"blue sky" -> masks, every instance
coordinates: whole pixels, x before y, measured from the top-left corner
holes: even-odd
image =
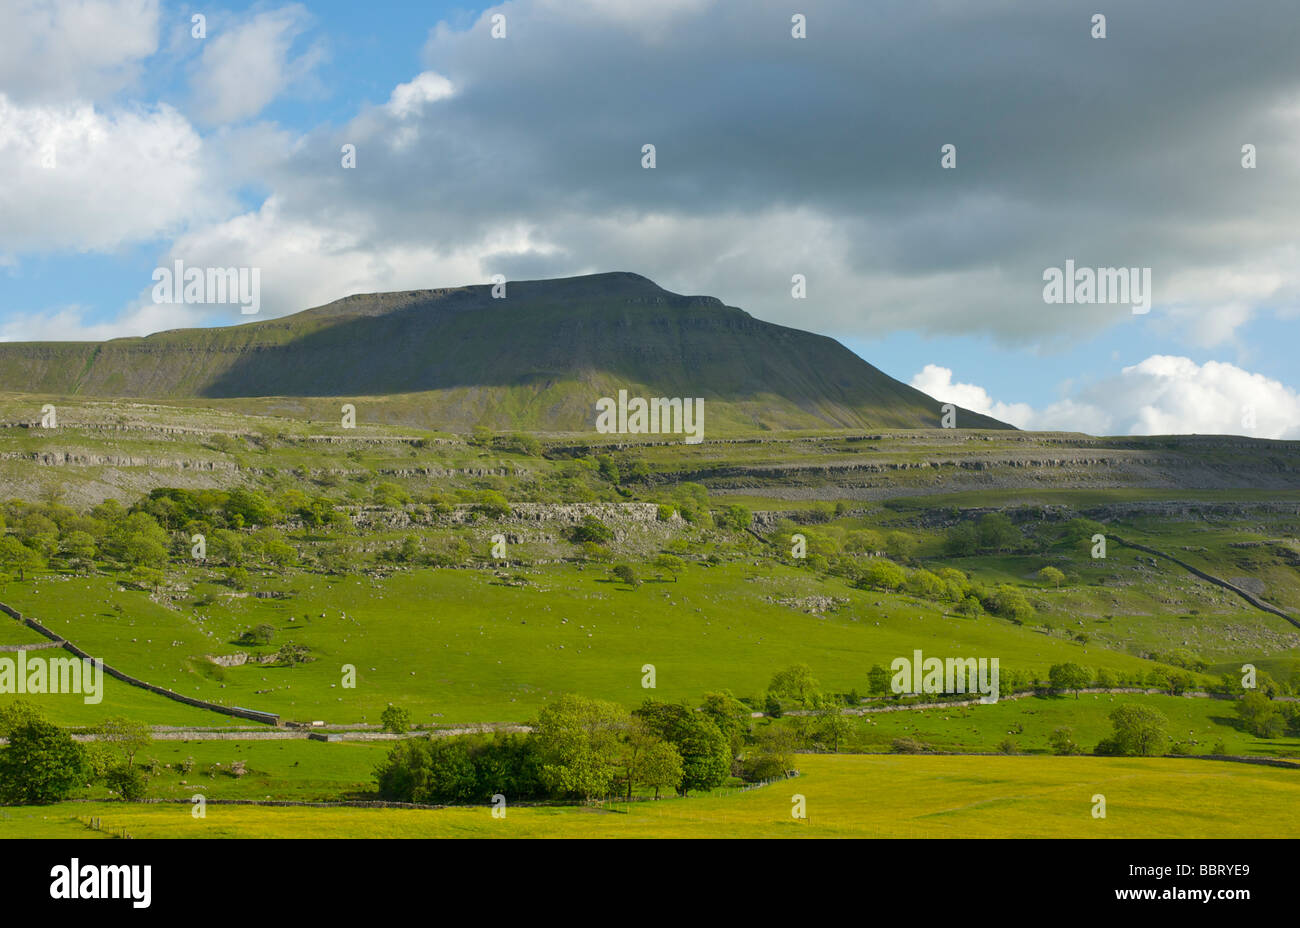
[[[1111,433],[1206,432],[1300,438],[1296,324],[1300,306],[1300,67],[1292,43],[1300,12],[1265,0],[1243,0],[1230,11],[1212,0],[1158,0],[1114,13],[1098,37],[1091,6],[1074,0],[1029,0],[961,9],[939,0],[820,0],[802,5],[805,36],[796,36],[788,4],[766,0],[513,0],[505,4],[269,2],[212,7],[145,0],[19,0],[0,11],[0,158],[12,168],[0,175],[0,339],[94,339],[249,321],[235,306],[155,303],[151,291],[154,268],[252,266],[262,271],[261,319],[293,312],[352,293],[619,270],[637,271],[673,291],[714,295],[763,319],[831,335],[886,372],[932,394],[1028,427]],[[1069,259],[1081,266],[1152,268],[1152,310],[1045,303],[1042,274]],[[791,298],[791,275],[806,275],[807,299]],[[206,15],[207,36],[190,35],[193,13]],[[645,142],[658,149],[653,171],[640,163]],[[356,145],[356,168],[341,165],[342,145]],[[955,167],[942,165],[941,146],[955,144]],[[1256,146],[1257,164],[1245,167],[1242,144]],[[496,14],[505,16],[506,36],[491,35]]]

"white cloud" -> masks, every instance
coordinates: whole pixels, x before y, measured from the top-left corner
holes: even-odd
[[[911,385],[943,401],[950,401],[1022,427],[1039,430],[1083,431],[1092,434],[1231,434],[1274,439],[1300,439],[1300,393],[1283,383],[1229,363],[1212,361],[1199,365],[1187,357],[1153,355],[1137,364],[1123,368],[1118,374],[1088,386],[1038,412],[1027,404],[995,402],[983,388],[969,383],[952,383],[952,370],[929,364],[912,379]]]
[[[453,250],[398,244],[383,248],[369,247],[363,233],[364,217],[330,226],[309,225],[284,215],[278,200],[271,198],[258,210],[180,236],[158,264],[169,268],[176,259],[190,268],[245,266],[261,269],[261,312],[256,316],[242,316],[237,305],[154,304],[151,281],[144,282],[139,297],[119,316],[108,321],[91,321],[82,306],[56,307],[43,312],[10,313],[0,325],[0,341],[95,341],[205,325],[233,325],[296,312],[359,292],[423,289],[443,281],[486,283],[494,272],[493,261],[548,251],[526,226],[505,226]]]
[[[253,118],[290,85],[307,77],[324,58],[323,46],[313,45],[297,57],[290,58],[291,47],[310,24],[310,16],[303,6],[295,4],[275,10],[260,13],[227,26],[209,20],[209,34],[191,81],[191,87],[195,112],[204,123],[221,125]]]
[[[0,250],[27,252],[46,250],[109,250],[123,243],[176,232],[187,218],[211,216],[217,197],[205,182],[201,139],[186,120],[168,105],[101,112],[89,103],[19,106],[0,94],[0,162],[7,166],[0,174],[0,196],[4,219],[0,226]]]
[[[140,62],[157,51],[159,21],[157,0],[6,0],[0,4],[0,91],[18,101],[74,99],[105,99],[131,83],[137,75]]]
[[[206,307],[177,304],[154,304],[150,302],[137,304],[112,321],[93,322],[87,319],[88,311],[79,305],[57,307],[46,311],[8,314],[0,325],[0,342],[25,341],[99,341],[126,336],[142,336],[169,329],[203,325],[206,317]]]
[[[420,73],[412,82],[396,85],[386,106],[387,111],[397,119],[405,119],[420,112],[425,104],[452,96],[455,89],[448,79],[432,71]]]
[[[1008,404],[994,401],[984,388],[968,383],[952,383],[953,370],[932,364],[928,364],[912,378],[910,385],[944,403],[950,402],[975,412],[988,415],[1021,428],[1026,428],[1033,415],[1032,407],[1023,403]]]

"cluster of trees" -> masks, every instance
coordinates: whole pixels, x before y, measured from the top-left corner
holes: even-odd
[[[440,803],[484,802],[499,793],[515,800],[544,799],[585,800],[632,796],[635,790],[652,791],[656,798],[668,790],[681,795],[716,788],[733,775],[758,779],[790,770],[791,743],[782,735],[752,735],[748,708],[726,692],[706,694],[700,707],[648,700],[631,713],[614,703],[573,695],[560,696],[540,711],[530,733],[408,739],[398,743],[375,773],[381,796],[398,801]],[[401,727],[403,720],[393,717],[394,727]]]
[[[1117,708],[1108,715],[1112,725],[1112,734],[1097,744],[1094,753],[1105,756],[1159,756],[1170,752],[1172,740],[1168,732],[1169,719],[1155,707],[1131,703]],[[1052,732],[1047,741],[1053,753],[1062,756],[1084,754],[1083,748],[1075,742],[1073,728],[1060,726]],[[1186,753],[1185,747],[1173,745],[1176,753]],[[1221,743],[1214,752],[1222,754]]]
[[[207,559],[234,569],[260,563],[281,568],[298,562],[298,553],[273,526],[290,512],[291,518],[307,518],[318,526],[347,520],[324,498],[310,499],[296,490],[287,491],[276,504],[255,490],[193,491],[161,487],[129,509],[111,498],[82,514],[55,501],[33,504],[11,499],[0,516],[0,570],[23,579],[26,570],[43,568],[54,562],[76,570],[88,570],[99,564],[133,571],[140,580],[156,584],[169,559],[191,557],[191,537],[196,534],[204,535]]]
[[[1023,590],[1009,584],[1001,584],[991,587],[972,579],[962,571],[949,567],[934,571],[924,568],[908,569],[888,559],[872,558],[863,565],[853,565],[852,580],[858,588],[891,592],[905,592],[930,600],[955,604],[957,612],[974,618],[986,612],[1023,623],[1037,613]]]
[[[34,705],[25,700],[17,700],[0,709],[0,735],[8,739],[8,744],[0,749],[0,802],[11,804],[44,804],[66,799],[75,789],[101,782],[125,799],[136,800],[146,795],[147,779],[136,761],[136,755],[152,743],[148,725],[121,717],[106,718],[96,729],[99,740],[82,744],[74,741],[67,731],[47,720]]]
[[[1264,692],[1257,689],[1247,692],[1235,703],[1234,707],[1246,730],[1257,737],[1266,738],[1276,738],[1285,735],[1300,736],[1300,703],[1274,701]]]
[[[1055,548],[1074,548],[1090,540],[1094,534],[1104,533],[1105,529],[1100,523],[1085,518],[1076,518],[1058,523],[1038,524],[1032,535],[1027,535],[1008,514],[1000,512],[982,514],[978,519],[958,521],[946,531],[943,546],[947,556],[958,557],[982,554],[1046,552]]]

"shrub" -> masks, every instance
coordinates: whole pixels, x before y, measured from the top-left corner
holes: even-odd
[[[640,580],[632,566],[625,564],[620,564],[613,567],[610,572],[614,578],[633,587],[638,587],[640,584]]]
[[[84,752],[66,731],[43,719],[34,718],[23,721],[8,732],[9,744],[0,751],[0,801],[13,804],[50,803],[64,799],[77,784],[84,781]]]
[[[246,630],[238,640],[240,644],[251,646],[264,646],[271,643],[274,633],[274,628],[268,624],[260,624],[255,627]]]
[[[930,749],[929,745],[911,736],[903,736],[893,740],[891,744],[892,751],[895,753],[905,753],[909,754],[922,753],[929,751]]]
[[[873,589],[888,591],[895,591],[901,588],[906,580],[906,573],[902,567],[889,560],[876,558],[870,561],[864,570],[862,575],[858,582],[858,586]]]
[[[1057,568],[1049,565],[1042,568],[1038,573],[1038,578],[1044,583],[1049,584],[1055,587],[1060,587],[1065,580],[1065,574]]]
[[[411,724],[410,712],[405,708],[389,704],[381,714],[381,723],[383,731],[396,734],[405,734],[410,730]]]
[[[998,587],[990,597],[984,602],[984,606],[993,614],[1019,622],[1023,622],[1035,614],[1035,610],[1023,592],[1006,584]]]
[[[1054,730],[1049,737],[1049,746],[1054,754],[1064,756],[1080,754],[1082,749],[1072,739],[1073,731],[1068,727],[1061,727]]]
[[[596,544],[603,544],[614,539],[614,531],[594,516],[589,515],[583,517],[582,521],[568,530],[568,538],[572,543],[579,544],[591,543]]]
[[[118,793],[125,801],[137,801],[143,798],[147,791],[147,782],[140,769],[135,767],[123,764],[112,768],[105,777],[105,782],[108,787]]]

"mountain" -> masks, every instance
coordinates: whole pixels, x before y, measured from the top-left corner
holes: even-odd
[[[707,428],[933,428],[939,425],[941,403],[881,372],[832,339],[759,320],[712,297],[676,295],[633,273],[607,273],[580,277],[507,283],[505,299],[492,299],[490,285],[352,296],[286,317],[220,328],[183,329],[103,342],[0,343],[0,390],[48,395],[174,399],[276,398],[254,405],[267,411],[332,413],[338,403],[307,402],[305,398],[373,399],[367,410],[380,421],[453,430],[475,426],[578,431],[593,427],[596,400],[626,388],[631,396],[704,397],[708,413]],[[956,423],[963,428],[1012,428],[990,417],[959,409]]]

